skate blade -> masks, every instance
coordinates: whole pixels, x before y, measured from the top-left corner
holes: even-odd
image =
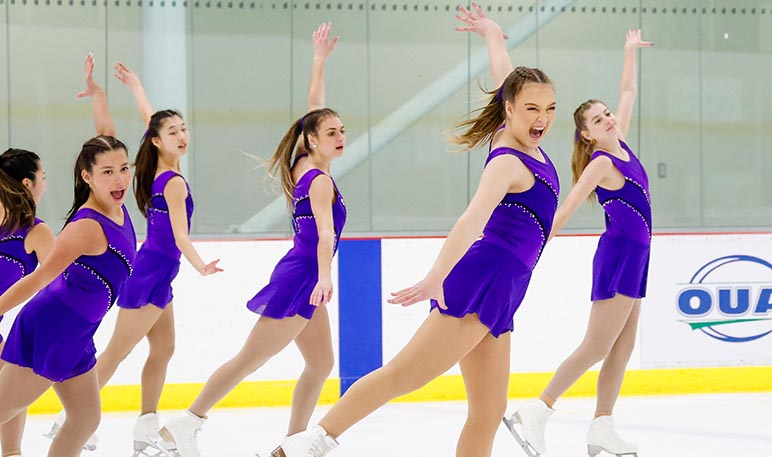
[[[142,450],[137,450],[137,444],[135,441],[135,453],[134,457],[179,457],[179,453],[174,449],[168,449],[165,445],[167,442],[158,434],[152,434],[146,436],[148,446]],[[149,447],[157,452],[154,454],[147,454],[147,447]]]
[[[587,449],[589,457],[594,457],[598,456],[601,452],[605,452],[609,454],[613,455],[617,457],[638,457],[637,450],[636,452],[620,453],[616,453],[610,452],[600,446],[594,445],[588,445]]]
[[[530,457],[539,457],[540,455],[530,443],[520,436],[520,435],[516,430],[514,426],[515,423],[519,423],[515,413],[515,420],[511,420],[505,417],[503,418],[503,422],[515,439],[523,451]]]

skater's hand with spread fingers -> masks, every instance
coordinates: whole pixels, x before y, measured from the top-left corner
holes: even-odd
[[[433,299],[437,301],[441,309],[447,309],[444,300],[444,295],[442,287],[442,279],[438,279],[428,276],[413,286],[390,294],[394,297],[387,301],[392,304],[398,304],[402,306],[409,306],[426,300]]]
[[[201,276],[207,276],[224,271],[223,269],[218,266],[220,259],[217,259],[205,265],[198,270]]]
[[[104,93],[104,89],[93,79],[94,63],[94,58],[92,53],[89,53],[85,61],[84,70],[85,75],[86,89],[77,94],[77,98],[92,97],[100,93]]]
[[[641,29],[632,30],[634,29],[629,29],[626,35],[625,50],[632,50],[644,47],[649,47],[653,46],[653,42],[648,42],[642,41],[641,36]]]
[[[455,30],[461,32],[471,32],[479,35],[485,37],[489,34],[503,35],[504,39],[508,38],[502,31],[501,27],[495,22],[486,16],[478,4],[472,3],[471,5],[474,13],[462,6],[458,8],[459,14],[456,14],[456,18],[467,24],[467,27],[456,27]]]
[[[114,64],[114,68],[115,72],[114,77],[120,81],[128,88],[133,91],[135,90],[142,89],[142,85],[140,80],[138,76],[121,62],[117,62],[119,63]]]
[[[319,59],[326,60],[332,52],[339,39],[337,36],[330,41],[329,39],[332,27],[331,22],[327,22],[320,25],[314,33],[313,31],[312,40],[315,59]]]
[[[323,278],[319,279],[315,287],[312,292],[310,299],[310,304],[314,306],[322,306],[327,304],[331,300],[333,293],[333,287],[332,282],[330,278]]]

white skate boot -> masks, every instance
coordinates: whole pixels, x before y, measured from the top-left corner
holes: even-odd
[[[618,456],[632,456],[637,457],[638,446],[633,443],[626,442],[618,435],[614,429],[614,422],[612,416],[600,416],[592,421],[586,437],[588,451],[589,457],[595,457],[602,451]]]
[[[331,436],[320,426],[316,425],[303,432],[286,437],[278,448],[271,453],[271,457],[322,457],[327,455],[330,451],[338,446],[338,442]]]
[[[176,447],[174,443],[168,442],[160,436],[160,427],[158,413],[148,413],[138,417],[133,432],[134,457],[148,457],[175,456],[175,452]]]
[[[503,421],[525,453],[530,457],[537,457],[546,452],[545,435],[546,422],[554,411],[550,408],[540,399],[535,399],[525,403],[512,415],[510,419],[504,418]],[[514,426],[515,422],[521,424],[523,436],[519,435]]]
[[[183,414],[169,421],[161,430],[159,436],[168,443],[173,443],[172,446],[176,448],[176,453],[164,454],[169,457],[179,456],[180,457],[201,457],[197,444],[197,435],[205,423],[205,418],[201,418],[187,410]]]
[[[48,433],[43,434],[43,436],[53,440],[66,420],[66,414],[63,409],[57,416],[54,423]],[[83,447],[83,449],[88,451],[92,451],[96,450],[99,439],[97,435],[95,434],[89,438],[87,442]]]

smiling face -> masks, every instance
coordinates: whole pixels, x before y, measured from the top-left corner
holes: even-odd
[[[594,102],[589,108],[584,111],[583,116],[584,123],[583,128],[580,132],[584,139],[590,143],[595,144],[602,147],[615,144],[619,136],[616,117],[603,102]]]
[[[316,133],[308,136],[312,152],[321,155],[322,158],[329,160],[342,156],[346,144],[345,129],[339,117],[335,116],[328,116],[320,122]]]
[[[178,116],[171,116],[162,120],[158,129],[158,136],[152,138],[153,145],[158,149],[161,154],[166,154],[177,157],[181,156],[187,153],[187,149],[189,138],[189,134],[184,120]]]
[[[91,189],[91,194],[99,205],[106,208],[119,207],[123,204],[131,181],[131,172],[129,167],[128,156],[125,149],[119,148],[105,151],[95,157],[95,162],[91,169],[82,171],[81,176]]]
[[[506,118],[506,126],[510,134],[527,149],[536,149],[553,124],[556,105],[554,87],[550,84],[529,82],[525,84],[513,100],[505,102]]]

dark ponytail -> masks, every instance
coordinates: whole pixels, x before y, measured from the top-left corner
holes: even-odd
[[[72,207],[67,214],[65,225],[70,222],[72,218],[78,210],[89,198],[91,191],[90,187],[85,181],[82,176],[83,171],[91,172],[98,156],[108,151],[121,149],[126,151],[127,149],[124,143],[114,137],[105,135],[101,135],[91,139],[84,143],[75,164],[74,173],[74,195]]]
[[[173,110],[163,110],[154,113],[149,122],[148,128],[143,137],[134,164],[135,169],[134,180],[135,199],[141,213],[147,218],[146,211],[150,205],[152,196],[152,186],[157,169],[159,151],[153,143],[151,139],[159,137],[159,132],[165,119],[173,117],[182,117],[179,113]]]
[[[21,149],[9,149],[0,155],[0,204],[5,212],[0,225],[0,233],[11,233],[21,228],[28,228],[34,225],[36,205],[31,192],[22,182],[25,178],[35,182],[37,172],[40,168],[40,157],[33,152]]]

